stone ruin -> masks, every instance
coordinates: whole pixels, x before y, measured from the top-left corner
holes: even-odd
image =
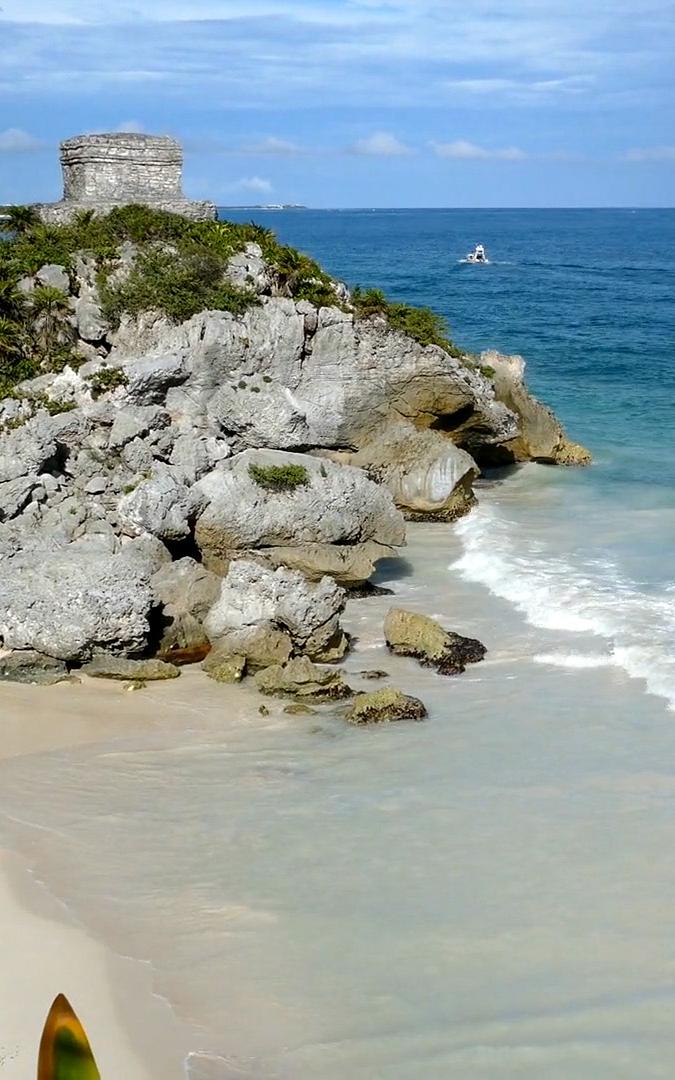
[[[63,199],[55,204],[40,204],[37,208],[44,222],[60,224],[69,221],[78,211],[89,210],[104,214],[115,207],[134,203],[172,212],[194,220],[212,220],[218,216],[215,204],[205,201],[190,201],[185,197],[182,186],[183,152],[179,142],[169,137],[130,133],[80,135],[64,141],[60,148],[64,187]]]

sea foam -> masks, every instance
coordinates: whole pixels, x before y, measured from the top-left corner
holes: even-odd
[[[466,580],[485,585],[492,593],[512,603],[533,626],[552,631],[593,634],[608,640],[608,651],[602,654],[582,653],[572,648],[544,652],[534,657],[535,662],[570,668],[619,667],[632,678],[643,679],[649,692],[664,698],[675,712],[675,592],[672,585],[650,593],[624,576],[610,560],[589,560],[556,554],[534,535],[504,514],[498,504],[485,501],[456,527],[465,551],[452,567]]]

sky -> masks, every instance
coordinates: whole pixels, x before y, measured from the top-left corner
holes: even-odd
[[[85,132],[127,130],[176,135],[185,145],[185,191],[223,205],[295,202],[315,207],[438,206],[674,206],[675,198],[675,0],[127,0],[0,0],[0,203],[58,199],[61,188],[57,146],[61,139]]]

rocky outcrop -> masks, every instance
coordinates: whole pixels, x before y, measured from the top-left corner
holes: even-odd
[[[331,578],[325,577],[318,583],[310,583],[300,572],[281,568],[273,571],[261,565],[243,560],[232,563],[222,585],[219,597],[205,619],[206,631],[220,653],[245,656],[249,668],[255,669],[285,663],[293,653],[302,654],[314,660],[333,661],[340,659],[347,652],[348,642],[340,627],[339,618],[345,604],[345,594]]]
[[[396,722],[406,720],[412,720],[419,721],[425,719],[428,714],[425,706],[419,699],[406,695],[396,688],[386,688],[375,692],[358,695],[346,716],[347,721],[354,725],[363,725]]]
[[[76,335],[77,362],[18,384],[12,397],[0,401],[0,637],[20,670],[30,651],[77,665],[105,652],[133,659],[150,656],[177,664],[203,659],[215,678],[228,678],[273,667],[282,686],[307,672],[306,663],[341,660],[349,644],[340,626],[344,586],[363,593],[378,561],[405,544],[404,518],[450,521],[469,510],[479,466],[510,461],[584,462],[585,452],[567,439],[556,418],[523,387],[523,361],[486,353],[482,363],[392,329],[385,316],[361,317],[347,290],[328,279],[305,281],[321,302],[294,299],[289,281],[254,242],[225,260],[224,282],[257,294],[237,298],[243,314],[206,310],[177,326],[158,311],[123,317],[113,332],[98,294],[98,266],[92,253],[74,252],[67,266],[48,262],[18,284],[27,298],[44,282],[67,294],[66,322]],[[389,618],[390,647],[451,672],[483,656],[481,644],[430,626],[403,627]],[[108,282],[123,282],[138,259],[140,247],[129,241],[120,245]],[[330,671],[319,680],[312,668],[307,682],[332,686]]]
[[[436,667],[440,674],[449,675],[463,673],[467,664],[482,661],[487,651],[481,642],[443,629],[436,621],[424,615],[398,608],[392,608],[387,614],[384,625],[385,641],[393,653],[418,659],[423,665]]]
[[[314,309],[305,302],[277,296],[260,296],[260,303],[237,317],[224,312],[204,312],[178,327],[154,315],[123,321],[116,335],[111,358],[125,367],[140,355],[183,357],[191,371],[184,387],[170,393],[170,408],[191,417],[206,413],[225,431],[236,434],[242,446],[299,449],[309,447],[358,447],[386,420],[410,419],[418,427],[433,427],[447,433],[458,445],[498,444],[517,437],[517,417],[496,399],[492,383],[480,371],[436,346],[422,346],[413,339],[389,328],[383,318],[359,319],[338,307]]]
[[[196,485],[205,506],[196,523],[195,538],[206,565],[222,571],[234,556],[254,551],[272,565],[289,565],[316,579],[328,573],[346,585],[364,581],[373,573],[375,560],[391,553],[394,547],[405,542],[404,520],[386,490],[370,481],[362,471],[309,456],[264,450],[243,452],[201,479]],[[255,468],[286,467],[290,465],[305,470],[306,482],[287,490],[267,490],[251,474]]]
[[[472,485],[479,471],[474,459],[438,431],[416,429],[408,420],[383,425],[372,434],[358,452],[349,458],[350,463],[365,469],[369,476],[389,489],[397,506],[408,520],[436,520],[451,521],[466,514],[475,503]]]
[[[566,465],[587,465],[591,460],[591,456],[585,448],[569,440],[552,410],[531,396],[524,383],[525,361],[521,356],[506,356],[494,351],[487,351],[481,355],[481,361],[494,370],[494,383],[496,396],[519,418],[518,434],[501,447],[495,458],[496,463],[505,460],[525,461],[530,460],[544,463]]]
[[[255,677],[256,686],[264,694],[274,696],[291,697],[305,703],[320,703],[338,700],[351,696],[352,691],[339,671],[318,666],[305,657],[289,660],[284,666],[276,665],[259,672]]]

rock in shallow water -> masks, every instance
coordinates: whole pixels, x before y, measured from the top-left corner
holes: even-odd
[[[375,692],[358,695],[346,717],[347,721],[354,725],[359,725],[396,722],[406,720],[420,721],[426,718],[428,714],[425,706],[419,699],[406,695],[396,688],[387,688]]]
[[[443,675],[463,673],[468,663],[481,662],[487,651],[480,641],[444,630],[433,618],[399,608],[392,608],[387,614],[384,625],[385,639],[390,650],[396,654],[416,658],[424,665],[433,666]]]
[[[156,659],[134,660],[112,656],[97,656],[82,668],[83,673],[91,677],[125,681],[130,680],[136,682],[157,681],[177,678],[180,674],[180,669],[174,665]]]
[[[262,693],[273,696],[287,696],[294,697],[304,702],[326,702],[351,696],[353,690],[345,683],[341,672],[320,667],[314,664],[308,658],[302,657],[291,660],[283,666],[276,665],[259,672],[255,677],[256,685]]]

